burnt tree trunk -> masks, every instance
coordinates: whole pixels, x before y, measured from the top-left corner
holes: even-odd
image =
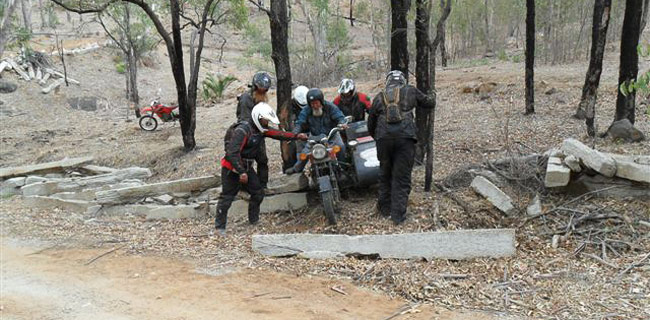
[[[594,137],[595,133],[594,121],[595,117],[595,106],[597,98],[597,92],[602,71],[602,62],[605,48],[607,32],[610,18],[611,0],[596,0],[594,4],[594,9],[592,23],[592,41],[591,46],[590,61],[582,92],[582,97],[575,115],[573,116],[579,119],[586,119],[586,125],[589,136]]]
[[[354,25],[353,10],[354,3],[354,0],[350,0],[349,7],[349,16],[350,24],[353,28]]]
[[[525,97],[526,109],[525,114],[534,114],[534,62],[535,40],[535,0],[527,0],[526,3],[527,12],[526,17],[526,38],[525,61]]]
[[[415,25],[416,47],[416,68],[415,72],[416,80],[416,87],[424,93],[428,93],[430,88],[429,59],[429,39],[430,9],[427,3],[432,0],[416,0],[416,18]],[[416,120],[417,136],[418,142],[416,146],[415,162],[417,166],[423,163],[427,141],[429,135],[427,130],[429,119],[429,114],[428,110],[416,108]]]
[[[391,26],[391,70],[399,70],[403,72],[408,82],[409,75],[408,70],[409,61],[407,33],[407,15],[410,8],[410,0],[391,0],[391,13],[392,17]]]
[[[0,22],[0,58],[2,58],[6,43],[9,36],[10,31],[11,27],[11,18],[14,10],[17,5],[18,1],[19,0],[15,0],[7,6],[9,7],[5,7],[4,13],[4,17],[0,17],[2,19]]]
[[[637,47],[639,42],[642,7],[642,0],[627,0],[626,5],[622,30],[619,77],[619,88],[621,84],[627,84],[631,80],[635,80],[638,73],[638,56]],[[627,118],[633,125],[635,121],[635,91],[631,92],[624,96],[620,89],[618,93],[616,105],[615,121],[621,120]]]
[[[288,47],[288,28],[287,5],[286,0],[272,0],[270,9],[267,13],[270,21],[272,52],[272,57],[275,67],[277,82],[277,112],[282,127],[286,130],[293,130],[293,125],[291,118],[291,74],[290,59]],[[283,169],[289,168],[295,164],[296,158],[295,152],[292,152],[291,143],[283,142],[281,148],[283,163]]]
[[[441,66],[446,67],[447,67],[448,63],[448,56],[446,48],[446,42],[445,38],[446,34],[446,24],[441,25],[441,38],[439,44],[440,53],[441,57]],[[440,5],[441,11],[444,11],[445,5],[445,0],[440,0]]]

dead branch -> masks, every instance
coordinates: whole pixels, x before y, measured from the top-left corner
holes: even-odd
[[[472,208],[468,203],[461,199],[457,196],[450,190],[441,184],[439,183],[434,183],[434,186],[437,188],[439,192],[443,192],[443,195],[447,196],[457,203],[460,206],[464,209],[466,213],[470,213],[474,211],[473,210]]]
[[[648,260],[646,259],[650,258],[650,253],[648,253],[642,258],[640,260],[629,265],[622,271],[618,273],[616,277],[616,281],[620,281],[620,280],[624,274],[628,272],[634,268],[638,267],[644,264],[645,260]]]
[[[595,255],[588,253],[580,253],[583,255],[591,258],[599,262],[604,265],[608,266],[615,269],[619,269],[617,268],[619,267]]]
[[[114,248],[106,252],[101,254],[85,263],[86,266],[105,256],[122,248],[128,245],[128,243],[127,243],[120,246]]]

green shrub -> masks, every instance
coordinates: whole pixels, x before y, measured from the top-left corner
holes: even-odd
[[[126,70],[126,64],[124,62],[120,61],[120,62],[115,63],[115,67],[117,72],[121,74],[125,74]]]
[[[217,101],[221,99],[226,88],[233,82],[238,79],[231,75],[224,76],[226,77],[218,76],[216,78],[210,75],[202,81],[202,89],[201,93],[204,100],[209,101]]]

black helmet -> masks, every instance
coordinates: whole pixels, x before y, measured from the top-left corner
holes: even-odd
[[[255,90],[259,88],[260,89],[268,90],[270,88],[271,84],[271,79],[270,75],[266,72],[257,72],[253,77],[251,84],[252,89]]]
[[[307,93],[307,103],[310,107],[312,102],[313,101],[317,100],[321,102],[321,104],[324,104],[324,95],[322,91],[320,89],[316,88],[311,88]]]
[[[406,85],[407,82],[405,77],[402,71],[398,70],[392,70],[387,74],[386,79],[386,86],[392,85],[401,86],[399,87]]]

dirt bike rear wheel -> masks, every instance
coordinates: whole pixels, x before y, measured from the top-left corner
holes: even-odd
[[[154,131],[157,127],[158,124],[156,119],[153,116],[149,115],[145,115],[140,118],[139,123],[140,126],[143,130],[148,131]]]
[[[334,197],[333,191],[329,191],[321,192],[321,198],[326,217],[329,223],[329,224],[334,225],[336,224],[336,213]]]

